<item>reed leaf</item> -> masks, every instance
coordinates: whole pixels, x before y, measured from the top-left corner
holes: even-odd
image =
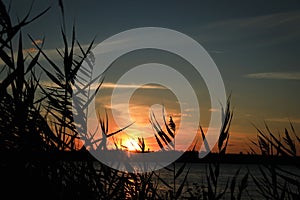
[[[203,130],[201,125],[200,128],[200,129],[202,140],[204,143],[205,148],[208,153],[210,150],[209,144],[208,143],[206,139],[205,140],[205,135]]]
[[[247,188],[248,184],[248,175],[250,174],[246,173],[242,179],[240,184],[239,186],[239,190],[238,194],[237,199],[240,200],[242,196],[242,192]]]
[[[231,181],[230,188],[231,200],[235,200],[234,191],[235,191],[236,181],[239,174],[241,168],[239,168],[236,172]]]
[[[185,161],[184,163],[179,169],[176,173],[175,178],[176,179],[181,175],[185,168],[187,163]]]
[[[292,153],[292,155],[296,156],[297,151],[296,153],[296,151],[295,142],[291,139],[290,134],[289,134],[287,129],[285,127],[285,137],[283,137],[283,138],[285,142],[288,146],[290,149]]]
[[[178,189],[176,192],[175,199],[178,199],[182,193],[183,188],[186,183],[188,174],[189,174],[190,168],[189,168],[185,175],[185,176]]]

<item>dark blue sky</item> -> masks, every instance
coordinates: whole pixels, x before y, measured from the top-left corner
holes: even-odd
[[[184,33],[198,41],[210,54],[222,74],[227,91],[232,93],[232,101],[235,107],[235,116],[232,128],[235,140],[244,140],[244,135],[255,136],[255,129],[251,126],[250,121],[262,128],[264,120],[273,128],[281,130],[288,125],[288,119],[293,122],[300,131],[300,95],[299,91],[300,81],[300,1],[275,1],[175,1],[79,1],[65,0],[65,8],[67,25],[70,29],[72,24],[76,23],[77,38],[83,44],[88,44],[96,35],[96,43],[122,31],[133,28],[152,26],[170,28]],[[39,0],[34,3],[33,12],[37,13],[51,5],[50,11],[31,25],[24,29],[24,33],[29,33],[36,39],[46,38],[45,48],[52,49],[61,47],[60,30],[61,17],[57,1]],[[22,17],[32,1],[13,1],[11,14]],[[29,49],[31,45],[29,40],[25,39]]]

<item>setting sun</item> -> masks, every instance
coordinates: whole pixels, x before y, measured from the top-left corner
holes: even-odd
[[[123,145],[128,151],[134,151],[139,150],[139,146],[135,140],[131,139],[127,138],[129,139],[126,139]]]

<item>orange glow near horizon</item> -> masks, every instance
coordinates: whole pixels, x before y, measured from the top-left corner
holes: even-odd
[[[129,151],[134,151],[139,150],[139,147],[136,141],[132,139],[127,139],[125,140],[123,145],[128,148],[125,149]]]
[[[118,148],[131,151],[141,150],[139,146],[139,142],[138,138],[144,138],[146,147],[145,150],[156,151],[161,150],[157,142],[154,133],[157,131],[151,126],[150,119],[150,112],[154,112],[157,120],[163,130],[167,133],[163,119],[162,104],[165,108],[165,119],[168,121],[171,115],[176,126],[175,134],[178,134],[178,129],[180,125],[182,117],[189,118],[189,111],[184,115],[181,114],[180,106],[173,93],[160,87],[147,87],[143,89],[139,88],[134,92],[127,104],[124,103],[111,106],[111,91],[113,88],[111,84],[111,87],[106,87],[97,93],[96,104],[96,109],[100,117],[105,118],[106,114],[108,118],[108,134],[123,128],[131,122],[135,123],[136,127],[129,127],[113,136],[113,138],[109,138],[107,146],[109,148],[115,148],[116,140]],[[230,128],[230,134],[226,153],[247,153],[251,152],[251,148],[260,153],[257,147],[251,143],[251,140],[256,141],[256,135],[255,130],[246,130],[240,125],[236,124],[232,124]],[[200,122],[204,132],[206,135],[208,129],[210,116],[212,112],[220,112],[220,110],[210,107],[210,105],[205,105],[205,107],[201,107]],[[195,150],[199,151],[202,144],[202,139],[201,134],[189,130],[187,125],[185,132],[196,136],[188,149],[182,149],[176,142],[176,150],[192,150],[195,146]],[[214,147],[210,147],[212,152],[218,152],[217,143]],[[123,126],[119,126],[115,121],[121,121],[124,120]],[[118,115],[118,119],[113,117],[113,110],[115,110]],[[97,119],[93,119],[93,123],[97,123]],[[125,114],[129,109],[129,116]],[[178,138],[184,139],[179,134]],[[122,99],[122,95],[117,97]],[[143,129],[138,129],[142,127]]]

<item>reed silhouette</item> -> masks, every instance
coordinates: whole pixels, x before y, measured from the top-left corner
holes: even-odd
[[[99,116],[99,127],[102,132],[102,139],[94,139],[95,133],[87,132],[87,120],[88,106],[101,86],[101,81],[94,92],[91,88],[99,79],[103,81],[104,73],[92,80],[93,58],[91,51],[94,39],[85,50],[77,40],[75,25],[70,31],[70,37],[65,22],[65,15],[63,2],[59,0],[60,12],[62,16],[61,37],[64,47],[57,51],[61,62],[55,63],[43,49],[44,41],[39,45],[31,35],[24,37],[22,33],[22,29],[29,26],[33,21],[45,17],[50,7],[42,11],[38,15],[31,17],[31,9],[14,25],[9,12],[10,6],[0,1],[0,56],[2,61],[1,74],[4,78],[0,84],[0,147],[1,161],[0,176],[2,196],[11,199],[146,199],[238,199],[251,198],[251,194],[247,193],[247,186],[250,179],[257,185],[257,189],[264,199],[300,199],[300,188],[299,175],[285,169],[276,162],[263,164],[259,168],[263,178],[258,178],[249,171],[242,175],[238,169],[233,177],[228,177],[226,186],[222,189],[219,183],[219,178],[222,173],[222,157],[225,156],[230,134],[230,126],[233,115],[229,98],[226,106],[222,112],[224,121],[217,146],[216,159],[207,163],[206,174],[198,174],[205,180],[205,184],[195,183],[191,187],[188,183],[190,164],[188,159],[171,165],[165,168],[173,176],[171,184],[165,180],[158,171],[143,173],[126,173],[115,170],[104,165],[93,158],[89,153],[88,149],[106,149],[106,138],[115,136],[130,125],[109,134],[108,129],[109,124],[107,115],[103,117]],[[284,136],[275,136],[266,125],[267,133],[257,129],[259,133],[257,141],[253,141],[259,148],[261,152],[255,152],[251,149],[251,153],[280,157],[297,157],[297,147],[300,141],[299,137],[291,124],[291,133],[286,128]],[[175,143],[176,125],[170,116],[168,123],[163,117],[164,124],[160,125],[152,112],[150,120],[155,131],[154,136],[161,151],[175,151]],[[23,42],[24,38],[32,42],[37,50],[34,54],[24,55]],[[51,82],[51,86],[44,86],[37,71],[42,71]],[[141,153],[145,153],[146,141],[140,137],[138,143]],[[75,106],[72,111],[72,95],[78,95],[78,101],[73,102]],[[200,126],[201,140],[205,143],[205,133]],[[41,56],[51,68],[42,65],[40,61]],[[75,85],[75,78],[80,78],[81,84]],[[74,117],[78,117],[80,124],[74,124]],[[291,164],[299,168],[299,162],[295,161]],[[80,50],[78,55],[74,53],[76,48]],[[160,190],[165,186],[168,190]],[[73,88],[77,88],[75,94]],[[79,145],[82,141],[85,145]]]

